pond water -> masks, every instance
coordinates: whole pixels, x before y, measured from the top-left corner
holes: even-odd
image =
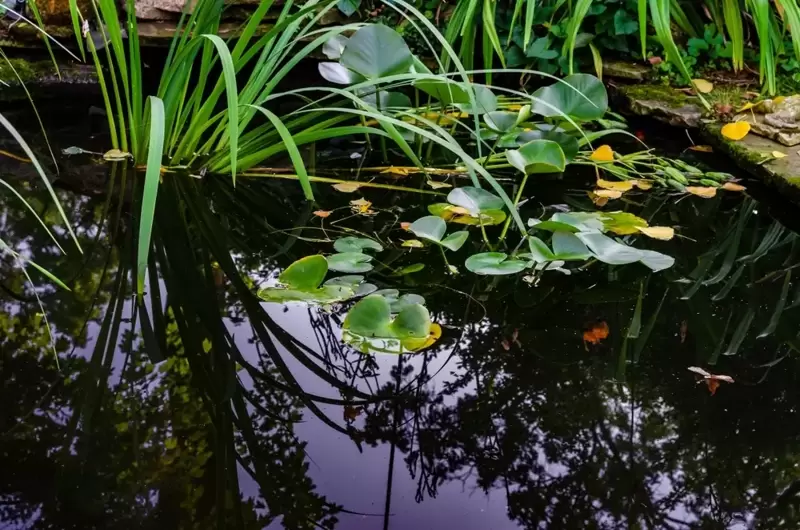
[[[35,276],[60,360],[57,366],[34,294],[10,259],[3,260],[0,300],[0,528],[339,528],[343,529],[666,528],[797,528],[800,524],[797,493],[800,489],[798,342],[800,291],[796,211],[749,181],[747,194],[726,193],[709,200],[654,191],[635,193],[605,208],[625,210],[678,231],[671,241],[637,239],[637,245],[676,257],[675,266],[655,274],[640,264],[613,267],[596,262],[569,276],[549,271],[536,284],[517,276],[482,278],[463,269],[464,258],[481,245],[477,237],[448,259],[462,274],[450,275],[438,251],[397,246],[409,236],[398,224],[418,218],[437,197],[367,188],[348,195],[318,184],[318,205],[306,205],[296,182],[242,179],[234,190],[229,181],[166,176],[161,187],[147,303],[138,304],[129,283],[136,216],[130,193],[136,174],[88,164],[85,158],[62,159],[59,195],[76,229],[84,254],[69,246],[63,229],[55,234],[69,252],[65,258],[17,200],[3,195],[2,239],[73,285],[68,293]],[[365,355],[341,342],[342,324],[350,302],[326,308],[262,303],[254,294],[299,257],[332,250],[332,239],[354,231],[387,243],[368,279],[379,287],[422,295],[443,336],[431,347],[410,355]],[[565,208],[590,209],[587,175],[567,174],[563,180],[537,183],[522,211],[524,219]],[[42,191],[25,183],[31,168],[5,159],[1,174],[22,188],[45,218],[55,223],[58,216]],[[51,136],[56,151],[78,142],[91,149],[91,124],[83,121]],[[734,379],[713,390],[687,368],[694,366]],[[372,202],[370,216],[352,212],[348,201],[363,198]],[[666,144],[675,132],[647,131],[653,142]],[[400,277],[391,272],[418,262],[426,268]],[[317,209],[333,212],[323,219],[312,213]],[[706,163],[725,165],[709,154]]]

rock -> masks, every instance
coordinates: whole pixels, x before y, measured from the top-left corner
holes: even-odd
[[[612,98],[620,106],[623,111],[641,116],[648,116],[673,126],[688,128],[694,128],[699,127],[703,112],[695,97],[689,96],[669,87],[657,85],[609,85]]]
[[[0,92],[0,101],[6,102],[27,99],[27,95],[20,82],[20,78],[25,86],[37,100],[50,97],[55,98],[65,97],[73,93],[86,95],[87,90],[98,89],[95,66],[89,64],[59,63],[60,78],[57,74],[52,62],[44,60],[40,61],[29,61],[18,58],[10,58],[8,62],[0,62],[0,77],[6,84]]]
[[[753,107],[751,112],[741,114],[738,118],[750,123],[752,131],[756,134],[775,141],[786,146],[794,146],[800,144],[800,94],[786,97],[780,97],[763,101]]]
[[[603,63],[603,73],[604,77],[608,77],[636,81],[644,81],[648,79],[652,71],[651,69],[643,65],[621,61],[608,61]]]

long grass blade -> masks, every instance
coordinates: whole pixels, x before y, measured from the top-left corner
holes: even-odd
[[[145,275],[147,268],[158,189],[160,181],[164,139],[164,108],[162,100],[154,96],[149,96],[150,112],[150,129],[148,153],[138,237],[137,264],[137,293],[140,298],[143,294]]]
[[[203,37],[209,39],[214,45],[218,53],[222,65],[226,88],[229,134],[228,141],[230,145],[231,169],[232,180],[234,185],[236,181],[236,166],[238,154],[239,123],[238,114],[238,94],[235,71],[232,58],[229,50],[224,42],[219,36],[204,34]]]

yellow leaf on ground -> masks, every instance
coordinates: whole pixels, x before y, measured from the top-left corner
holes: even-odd
[[[689,193],[705,198],[712,198],[716,196],[717,188],[713,187],[706,187],[688,186],[684,189]]]
[[[746,187],[736,183],[731,182],[727,182],[722,185],[722,189],[724,189],[730,191],[735,191],[739,192],[743,191],[747,188]]]
[[[610,199],[617,199],[622,197],[623,192],[618,190],[598,189],[593,192],[596,196],[600,197],[604,197]]]
[[[694,145],[690,147],[689,146],[689,150],[700,152],[710,153],[714,151],[713,150],[711,146],[705,145]]]
[[[361,186],[361,184],[357,182],[345,182],[341,183],[333,184],[333,188],[341,192],[348,193],[352,193],[358,190]]]
[[[788,156],[787,154],[776,150],[777,151],[772,151],[771,154],[773,157],[777,159],[784,158]]]
[[[326,218],[330,216],[331,215],[331,211],[318,210],[313,212],[314,215],[321,218]]]
[[[410,240],[407,240],[403,242],[401,246],[405,247],[414,248],[423,248],[424,245],[421,241],[414,239]]]
[[[610,162],[614,160],[612,148],[608,145],[601,145],[590,155],[590,159],[597,162]]]
[[[597,179],[596,185],[600,188],[608,190],[615,190],[623,192],[627,191],[633,188],[634,184],[634,181],[609,181],[602,179]]]
[[[714,89],[714,84],[704,79],[692,79],[693,84],[697,91],[703,94],[709,93]]]
[[[741,121],[737,122],[729,123],[722,127],[721,133],[725,138],[736,141],[743,139],[749,132],[751,127],[749,123]]]
[[[674,236],[674,229],[671,227],[657,226],[639,227],[635,227],[642,233],[652,238],[662,240],[671,240]]]
[[[445,182],[441,182],[430,180],[428,180],[427,183],[430,187],[434,189],[446,188],[450,188],[453,186],[450,184]]]
[[[756,106],[756,103],[750,102],[748,102],[738,109],[737,108],[737,112],[741,112],[752,109],[752,108]]]
[[[651,189],[653,187],[653,183],[649,181],[640,180],[637,180],[632,182],[636,185],[635,186],[644,191]]]

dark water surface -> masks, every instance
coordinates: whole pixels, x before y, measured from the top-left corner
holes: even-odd
[[[73,292],[60,291],[35,275],[60,359],[57,367],[33,292],[10,258],[0,263],[0,529],[180,528],[499,529],[511,528],[800,529],[800,382],[798,378],[800,282],[796,212],[753,184],[751,195],[727,193],[709,200],[651,192],[635,194],[606,208],[625,209],[660,225],[674,226],[679,236],[668,242],[635,238],[636,245],[676,256],[676,266],[655,275],[642,265],[611,267],[598,263],[570,276],[550,272],[534,287],[518,276],[487,279],[465,271],[464,258],[481,247],[475,233],[464,249],[449,258],[463,273],[450,277],[438,252],[399,248],[408,235],[398,222],[416,220],[436,198],[367,188],[349,196],[317,185],[318,205],[306,206],[296,183],[242,179],[234,190],[227,180],[166,177],[159,193],[154,258],[145,305],[137,305],[130,282],[137,214],[130,190],[140,184],[131,170],[92,167],[86,158],[62,160],[60,197],[78,233],[84,255],[70,246],[62,228],[55,233],[69,253],[64,257],[15,198],[3,194],[0,238],[70,283]],[[326,309],[260,303],[253,294],[297,258],[331,250],[331,240],[352,229],[392,246],[377,257],[383,266],[367,276],[375,284],[421,295],[444,333],[436,345],[415,355],[362,355],[341,342],[341,325],[349,303]],[[590,209],[585,177],[567,174],[563,181],[537,183],[522,212],[525,220],[554,205]],[[31,168],[5,160],[0,175],[17,185],[52,224],[57,214],[40,189],[25,184]],[[692,365],[735,378],[712,393],[687,368]],[[91,145],[90,130],[53,136],[54,148]],[[363,197],[373,202],[374,216],[351,215],[347,201]],[[607,324],[610,335],[596,344],[584,342],[584,331]],[[422,272],[395,278],[389,271],[417,262],[427,265]],[[324,222],[311,213],[317,209],[334,211]]]

